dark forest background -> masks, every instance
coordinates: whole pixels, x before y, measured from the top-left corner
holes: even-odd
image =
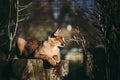
[[[67,42],[65,48],[61,50],[62,59],[65,59],[70,61],[70,71],[68,75],[69,76],[66,76],[65,80],[114,80],[120,80],[120,47],[120,14],[120,1],[118,0],[0,0],[0,58],[3,59],[13,58],[15,53],[14,51],[15,43],[17,37],[28,38],[36,38],[40,40],[44,40],[45,39],[57,29],[57,27],[58,27],[62,28],[62,32]],[[82,62],[79,62],[80,58],[80,57],[77,58],[75,57],[79,55],[83,56]],[[73,55],[76,54],[76,56]],[[75,62],[74,61],[75,58]]]

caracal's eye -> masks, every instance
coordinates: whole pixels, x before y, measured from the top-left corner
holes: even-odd
[[[62,43],[61,45],[64,46],[66,45]]]

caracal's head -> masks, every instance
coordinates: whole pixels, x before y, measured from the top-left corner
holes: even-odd
[[[48,36],[48,41],[51,42],[51,45],[59,47],[64,47],[65,46],[65,42],[64,38],[60,33],[61,30],[60,29],[56,29],[58,30],[54,32],[56,33],[52,34],[49,38]]]

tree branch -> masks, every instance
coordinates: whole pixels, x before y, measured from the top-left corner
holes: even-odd
[[[18,10],[18,12],[22,11],[29,7],[32,3],[31,1],[30,3],[24,6],[19,6],[19,8],[22,8]]]

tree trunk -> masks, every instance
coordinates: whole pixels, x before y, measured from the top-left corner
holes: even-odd
[[[44,65],[42,60],[40,59],[13,59],[9,60],[5,60],[7,61],[1,60],[0,59],[1,64],[0,62],[0,68],[1,66],[0,71],[1,71],[0,74],[0,79],[5,80],[62,80],[68,73],[68,61],[62,60],[60,64],[58,64],[55,66],[50,66],[50,68],[49,69],[45,69],[44,66],[46,65]]]

